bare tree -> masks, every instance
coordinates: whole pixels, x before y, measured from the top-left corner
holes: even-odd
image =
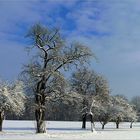
[[[45,119],[45,106],[46,100],[49,96],[48,95],[53,93],[54,97],[58,95],[58,90],[54,90],[53,87],[48,86],[52,83],[52,82],[56,76],[59,81],[58,80],[57,83],[65,81],[64,79],[65,79],[63,75],[62,74],[62,70],[69,70],[74,65],[76,66],[80,64],[84,64],[84,63],[89,61],[89,57],[92,56],[91,50],[90,50],[85,46],[78,43],[73,43],[69,45],[66,44],[66,43],[61,36],[59,30],[57,29],[50,29],[41,25],[37,24],[32,27],[28,34],[28,36],[33,42],[33,47],[37,49],[38,53],[38,54],[35,58],[30,64],[25,66],[24,73],[26,73],[26,77],[28,77],[28,82],[30,81],[32,84],[34,88],[35,98],[36,109],[35,110],[35,114],[37,125],[37,133],[44,133],[46,132]],[[59,89],[62,87],[58,87]]]
[[[2,126],[4,118],[4,115],[5,111],[9,111],[17,115],[21,115],[24,109],[25,97],[24,93],[23,92],[23,83],[19,81],[17,81],[13,84],[9,84],[5,82],[0,82],[0,131],[2,131]]]

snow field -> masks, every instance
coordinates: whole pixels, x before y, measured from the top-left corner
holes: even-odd
[[[134,123],[132,129],[129,128],[129,124],[131,123],[127,123],[125,122],[120,124],[120,129],[116,129],[115,127],[115,123],[109,123],[106,125],[104,130],[101,129],[101,124],[97,122],[95,124],[96,130],[97,131],[92,133],[90,130],[90,124],[91,123],[87,122],[87,128],[86,130],[82,130],[81,127],[82,123],[80,122],[60,121],[48,121],[46,122],[47,128],[47,133],[45,134],[36,134],[35,127],[36,125],[34,121],[9,121],[5,120],[3,126],[3,131],[4,132],[0,133],[0,140],[27,140],[25,139],[32,140],[140,140],[140,123]]]

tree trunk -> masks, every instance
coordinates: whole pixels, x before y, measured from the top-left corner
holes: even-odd
[[[91,113],[90,115],[91,127],[91,129],[92,133],[94,128],[92,127],[94,127],[93,120],[93,115]]]
[[[118,129],[119,128],[120,118],[121,117],[117,117],[116,124],[116,128]]]
[[[83,114],[82,119],[83,124],[82,122],[82,128],[85,129],[86,129],[86,114],[87,113]]]
[[[45,117],[45,91],[44,93],[45,89],[45,78],[44,76],[41,78],[43,79],[38,82],[35,96],[35,101],[36,105],[35,116],[37,125],[37,129],[36,132],[39,133],[44,133],[46,132]]]
[[[130,123],[130,128],[132,128],[132,126],[133,122]]]
[[[2,126],[3,120],[0,119],[0,131],[2,131]]]
[[[102,127],[103,130],[105,125],[105,124],[103,122]]]
[[[116,127],[118,130],[119,126],[119,122],[116,122]]]
[[[0,111],[0,131],[2,131],[2,126],[4,118],[4,111]]]
[[[91,131],[92,133],[94,128],[92,127],[94,126],[92,122],[91,123]]]
[[[36,110],[38,109],[36,109],[35,114],[37,126],[37,133],[45,133],[46,131],[45,117],[45,111],[41,109]]]

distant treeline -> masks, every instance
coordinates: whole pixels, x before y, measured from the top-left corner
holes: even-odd
[[[49,103],[45,106],[47,106],[46,116],[46,120],[50,120],[65,121],[80,121],[82,120],[81,115],[80,108],[77,107],[77,106],[70,104],[72,103],[66,104],[64,102],[60,102],[60,103],[55,102],[53,103]],[[24,110],[23,115],[19,116],[8,112],[6,114],[6,119],[9,120],[35,120],[34,109],[33,105],[34,101],[33,99],[29,99],[25,106],[25,112]],[[134,105],[138,115],[138,120],[136,121],[140,121],[140,96],[136,96],[131,99],[130,103]],[[98,121],[98,117],[97,119],[96,116],[94,120]]]

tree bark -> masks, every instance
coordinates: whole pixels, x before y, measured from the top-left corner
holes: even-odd
[[[35,111],[35,115],[37,126],[37,133],[45,133],[46,131],[45,116],[45,92],[44,94],[45,88],[45,84],[44,75],[42,79],[42,80],[38,82],[37,87],[36,93],[37,93],[35,96],[35,102],[37,106]]]
[[[45,117],[45,111],[41,109],[36,110],[38,109],[36,109],[35,113],[37,125],[37,133],[45,133],[46,131]]]
[[[2,126],[4,118],[4,111],[0,111],[0,131],[2,131]]]
[[[87,114],[85,114],[87,113],[83,114],[82,119],[83,124],[82,122],[82,128],[85,129],[86,129],[86,118]]]

